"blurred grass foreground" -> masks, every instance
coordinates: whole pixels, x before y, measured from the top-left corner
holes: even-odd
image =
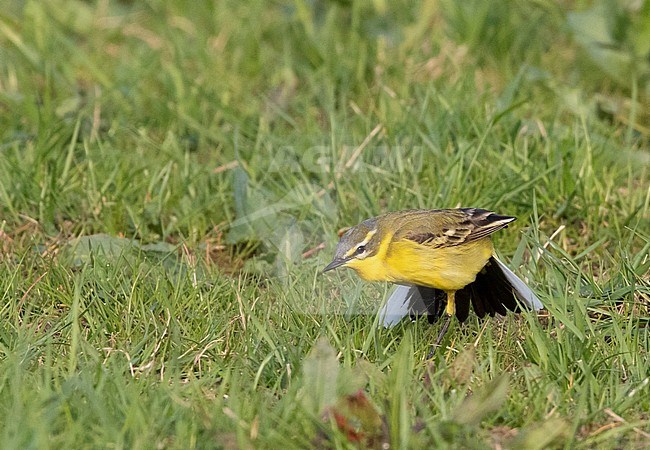
[[[0,10],[0,443],[1,448],[586,448],[647,448],[650,444],[650,311],[650,1],[636,0],[502,2],[296,0],[292,1],[7,0]],[[345,272],[319,277],[337,241],[337,230],[391,209],[476,206],[519,217],[497,240],[500,255],[531,285],[548,311],[455,325],[449,345],[430,362],[424,359],[440,325],[407,321],[393,329],[378,328],[375,315],[389,286],[362,282]]]

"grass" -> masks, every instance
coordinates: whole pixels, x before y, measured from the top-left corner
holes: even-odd
[[[64,1],[36,2],[13,0],[0,14],[0,355],[0,441],[4,448],[299,448],[311,447],[412,448],[646,448],[650,440],[649,277],[650,229],[648,51],[643,37],[650,26],[647,3],[625,7],[597,1],[582,6],[544,1],[527,4],[507,1],[486,9],[482,2],[287,1],[265,2]],[[332,253],[338,229],[384,211],[418,207],[453,207],[482,206],[520,219],[494,238],[500,254],[529,282],[547,308],[546,312],[452,325],[445,347],[430,363],[425,357],[440,325],[429,326],[425,320],[387,330],[377,326],[375,314],[388,286],[364,283],[347,272],[318,275]]]

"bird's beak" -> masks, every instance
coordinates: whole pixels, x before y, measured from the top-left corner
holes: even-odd
[[[343,265],[349,261],[349,259],[345,258],[336,258],[331,262],[323,269],[321,273],[324,273],[331,270]]]

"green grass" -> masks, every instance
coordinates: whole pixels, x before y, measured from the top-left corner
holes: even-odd
[[[649,3],[624,7],[612,2],[502,2],[486,8],[483,2],[218,1],[10,1],[0,12],[0,441],[3,448],[377,448],[388,442],[392,448],[646,448],[650,442],[650,259],[650,122]],[[454,322],[444,348],[429,363],[425,357],[440,325],[404,323],[390,331],[377,326],[375,314],[388,286],[362,282],[349,272],[318,275],[332,254],[339,229],[386,210],[453,206],[482,206],[520,219],[494,238],[499,252],[539,295],[548,312],[481,321],[472,315],[462,327]]]

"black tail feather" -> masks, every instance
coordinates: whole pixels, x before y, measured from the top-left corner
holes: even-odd
[[[443,315],[445,309],[447,296],[445,292],[441,290],[423,286],[416,286],[426,308],[427,314],[426,312],[427,318],[430,324],[435,323],[439,317]]]
[[[516,300],[514,288],[494,259],[490,258],[487,264],[477,275],[475,281],[455,293],[456,311],[456,316],[460,322],[465,321],[469,314],[469,307],[471,303],[475,312],[480,319],[487,315],[492,316],[496,314],[505,315],[507,310],[519,313],[520,307]],[[426,307],[429,322],[433,323],[444,313],[446,302],[446,292],[429,287],[417,286]]]

